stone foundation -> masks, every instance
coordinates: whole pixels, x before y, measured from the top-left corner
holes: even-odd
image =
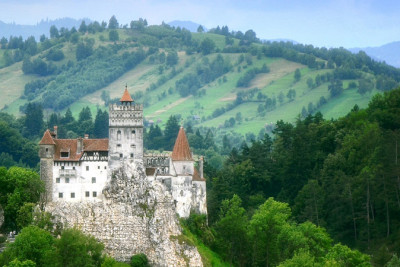
[[[103,195],[104,199],[100,202],[92,202],[86,201],[74,203],[62,202],[51,202],[46,205],[46,211],[50,212],[66,227],[76,227],[85,233],[93,236],[105,244],[105,251],[111,256],[120,261],[128,262],[133,254],[145,253],[153,266],[203,266],[200,255],[194,246],[186,242],[182,235],[179,223],[170,193],[166,192],[162,184],[157,181],[148,181],[144,171],[143,163],[139,160],[135,160],[134,164],[126,166],[110,174]]]

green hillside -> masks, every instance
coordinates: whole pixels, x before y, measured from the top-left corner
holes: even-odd
[[[3,96],[0,100],[0,108],[9,113],[19,116],[28,102],[40,102],[46,110],[45,115],[54,112],[64,112],[68,107],[76,117],[83,107],[89,106],[94,114],[98,108],[106,110],[108,102],[117,101],[126,85],[136,101],[144,104],[146,120],[158,124],[163,128],[170,115],[177,115],[182,123],[196,126],[213,127],[228,131],[233,130],[242,134],[250,132],[255,134],[279,120],[294,122],[298,116],[306,116],[321,111],[326,118],[336,118],[345,114],[356,104],[364,108],[375,92],[393,89],[400,82],[400,70],[373,61],[363,53],[354,55],[343,49],[329,49],[286,43],[261,43],[254,35],[223,32],[217,28],[207,33],[193,33],[164,24],[111,30],[98,26],[77,31],[63,29],[50,39],[45,39],[37,43],[11,39],[3,45],[0,55],[0,90]],[[337,91],[331,90],[336,85]]]

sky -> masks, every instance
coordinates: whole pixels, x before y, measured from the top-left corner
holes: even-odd
[[[120,24],[129,24],[131,20],[145,17],[150,24],[158,24],[175,20],[188,20],[202,25],[209,29],[214,27],[227,25],[231,30],[244,32],[249,29],[254,30],[260,39],[287,39],[320,47],[373,47],[400,40],[400,1],[396,0],[196,0],[61,0],[0,0],[0,20],[7,23],[14,22],[18,24],[36,24],[42,20],[69,17],[77,19],[86,18],[99,21],[108,21],[111,16],[115,15]]]

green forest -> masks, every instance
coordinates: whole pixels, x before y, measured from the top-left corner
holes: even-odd
[[[82,23],[79,29],[50,28],[50,38],[42,37],[38,43],[32,38],[3,37],[0,42],[0,75],[10,75],[11,68],[21,68],[21,95],[8,101],[0,116],[0,209],[4,214],[4,222],[0,230],[0,266],[149,266],[146,254],[131,255],[131,263],[119,263],[104,253],[104,245],[76,229],[67,229],[53,223],[52,215],[42,211],[38,205],[45,186],[39,177],[38,143],[45,130],[57,126],[60,138],[75,138],[88,134],[94,138],[108,138],[108,120],[107,105],[118,101],[125,83],[119,84],[124,79],[131,83],[133,99],[144,104],[146,119],[144,144],[147,151],[172,150],[180,125],[184,125],[190,145],[196,155],[205,155],[208,216],[193,214],[181,223],[184,241],[198,248],[205,266],[400,266],[400,169],[398,156],[400,136],[400,70],[373,60],[364,53],[353,54],[342,48],[329,49],[282,42],[261,42],[253,31],[239,32],[229,31],[227,26],[214,28],[205,34],[201,29],[196,33],[162,24],[149,26],[143,18],[121,28],[113,16],[108,23]],[[9,231],[19,232],[14,243],[5,243]],[[277,77],[273,69],[281,65],[284,75]],[[166,107],[171,107],[159,117],[153,115]],[[275,113],[289,113],[291,117],[278,117]],[[211,102],[230,95],[229,101]],[[269,78],[274,73],[275,81]]]

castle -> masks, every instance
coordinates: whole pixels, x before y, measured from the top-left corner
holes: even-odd
[[[180,217],[187,218],[192,210],[203,215],[207,213],[205,180],[203,176],[203,157],[198,158],[198,170],[195,166],[195,161],[190,149],[183,126],[179,131],[172,153],[156,154],[144,154],[143,149],[143,106],[134,102],[126,87],[124,93],[120,100],[120,104],[113,104],[109,106],[109,139],[91,139],[86,134],[84,138],[70,139],[57,139],[57,126],[54,127],[54,131],[46,130],[39,144],[40,170],[40,175],[45,184],[46,193],[41,197],[45,203],[58,202],[100,202],[104,200],[103,190],[118,169],[127,165],[133,165],[134,161],[142,161],[145,168],[146,179],[159,181],[171,195],[176,212]]]

